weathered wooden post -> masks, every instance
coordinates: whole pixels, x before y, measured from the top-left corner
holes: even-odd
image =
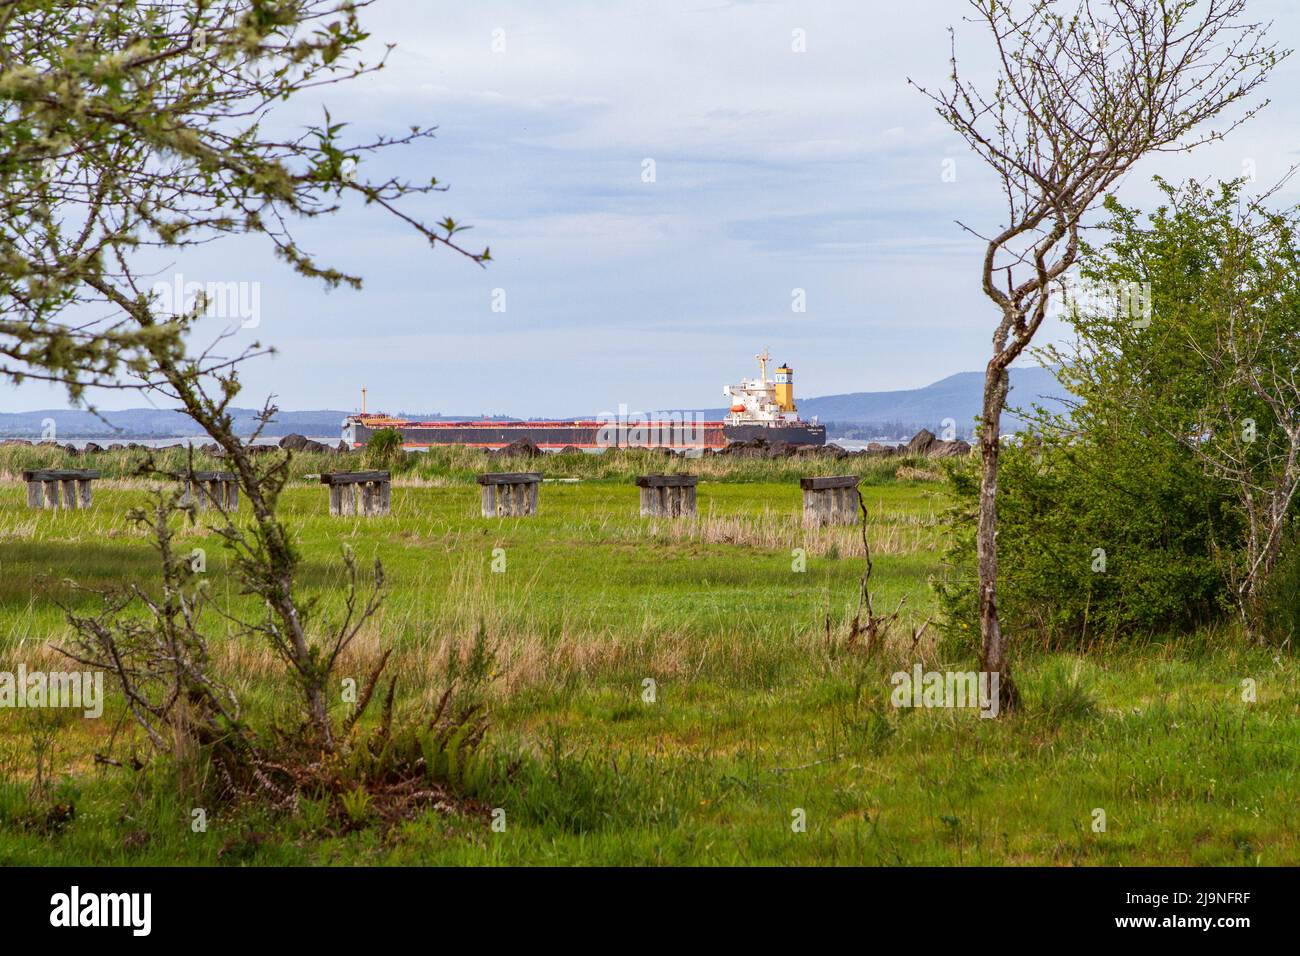
[[[86,477],[79,477],[75,481],[77,491],[78,507],[81,509],[88,509],[92,503],[91,479]]]
[[[86,509],[92,505],[91,482],[101,476],[99,470],[52,469],[24,470],[23,478],[27,485],[27,503],[29,508],[57,510],[61,508],[67,510]]]
[[[330,484],[330,515],[355,515],[355,485],[348,483],[341,482]]]
[[[197,510],[204,511],[210,505],[221,510],[229,511],[238,510],[238,485],[236,475],[231,472],[205,471],[192,472],[187,480],[182,502],[193,502]]]
[[[803,478],[799,482],[803,491],[803,521],[805,526],[816,527],[828,525],[856,524],[859,512],[857,486],[861,478],[853,475]]]
[[[329,514],[337,516],[356,515],[368,516],[390,514],[391,491],[391,476],[389,471],[372,471],[368,472],[342,472],[321,474],[320,481],[330,488]]]
[[[484,517],[514,516],[530,516],[537,512],[539,486],[542,480],[541,473],[490,473],[477,475],[476,480],[482,487],[481,511]]]
[[[635,483],[640,489],[640,513],[642,517],[684,517],[697,515],[696,488],[699,476],[691,475],[658,475],[639,476]]]
[[[361,511],[363,515],[370,515],[379,514],[381,497],[380,490],[380,481],[368,481],[361,484]]]

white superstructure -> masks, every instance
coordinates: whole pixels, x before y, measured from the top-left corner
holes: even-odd
[[[769,380],[767,374],[767,363],[771,360],[767,349],[754,357],[759,361],[760,375],[757,379],[745,379],[738,385],[724,386],[724,394],[732,398],[728,420],[729,424],[799,422],[798,415],[793,398],[793,371],[784,364],[776,370],[774,379]]]

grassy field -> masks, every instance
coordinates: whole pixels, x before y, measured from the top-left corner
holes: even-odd
[[[211,813],[206,832],[192,831],[193,806],[178,794],[165,763],[140,771],[95,765],[121,717],[120,699],[97,721],[60,711],[0,710],[0,864],[197,864],[1294,864],[1300,862],[1300,828],[1293,796],[1300,781],[1300,711],[1294,658],[1247,647],[1229,630],[1079,656],[1022,652],[1016,663],[1027,707],[1007,719],[980,720],[973,710],[900,710],[890,706],[890,673],[912,667],[974,669],[974,660],[945,656],[931,627],[914,647],[909,632],[936,612],[928,580],[941,571],[943,483],[893,478],[898,462],[874,464],[865,487],[878,607],[902,605],[904,627],[882,652],[868,656],[844,646],[862,563],[857,529],[802,530],[796,474],[827,473],[818,463],[705,461],[681,466],[703,471],[698,520],[660,523],[637,517],[637,489],[624,479],[645,462],[571,463],[581,480],[546,483],[535,519],[482,519],[471,475],[483,461],[434,458],[416,462],[393,490],[393,515],[376,519],[328,518],[324,488],[302,477],[285,493],[284,511],[301,537],[304,588],[320,598],[319,620],[339,610],[342,544],[383,561],[391,588],[384,608],[342,668],[359,679],[384,646],[393,646],[400,698],[410,708],[438,693],[449,655],[462,653],[481,624],[496,651],[485,806],[505,809],[505,832],[492,831],[486,813],[430,812],[398,825],[331,833],[311,804],[291,818],[237,807]],[[28,512],[20,483],[0,482],[0,669],[69,669],[50,648],[67,634],[60,602],[85,606],[64,579],[95,587],[154,579],[153,550],[124,514],[145,499],[145,482],[115,478],[99,482],[93,511],[77,513]],[[297,704],[267,650],[225,637],[226,623],[211,615],[217,663],[252,713],[289,714]],[[218,603],[239,608],[216,537],[197,526],[185,531],[186,546],[206,549],[208,584]],[[114,755],[130,754],[130,721],[118,729]],[[0,448],[0,468],[12,474],[19,451]],[[1241,700],[1245,678],[1256,681],[1257,701]],[[76,806],[70,821],[50,815],[57,804]],[[642,700],[647,679],[655,683],[654,703]],[[321,469],[305,455],[297,474]]]

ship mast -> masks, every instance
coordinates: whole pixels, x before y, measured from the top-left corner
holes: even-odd
[[[770,359],[769,349],[766,346],[763,352],[755,356],[760,365],[760,384],[767,385],[766,367],[767,363]]]
[[[361,414],[366,415],[366,396],[367,390],[364,384],[361,388]]]

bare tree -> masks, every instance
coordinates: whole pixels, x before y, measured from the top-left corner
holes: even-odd
[[[959,71],[952,30],[950,88],[940,92],[917,87],[936,104],[937,112],[998,175],[1008,217],[992,235],[958,224],[985,242],[981,287],[999,313],[983,388],[980,431],[981,473],[977,536],[982,669],[999,672],[1003,708],[1012,709],[1017,699],[997,610],[996,507],[1000,422],[1009,387],[1008,367],[1028,346],[1047,315],[1052,288],[1076,262],[1084,218],[1144,155],[1185,150],[1222,137],[1267,104],[1260,102],[1224,119],[1223,127],[1188,137],[1191,132],[1249,96],[1289,52],[1266,41],[1268,25],[1244,20],[1246,0],[969,0],[975,22],[987,26],[996,65],[992,87],[982,90]]]

